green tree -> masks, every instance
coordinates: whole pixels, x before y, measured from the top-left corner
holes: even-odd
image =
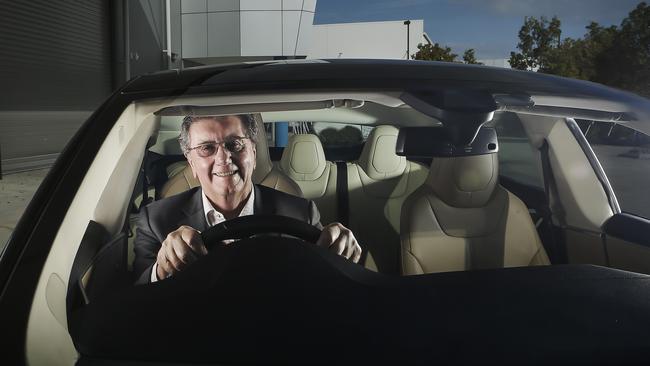
[[[587,80],[594,80],[598,73],[598,67],[597,63],[600,56],[607,50],[611,48],[617,31],[615,26],[604,28],[595,22],[591,22],[586,28],[588,32],[583,38],[577,39],[567,38],[560,42],[546,49],[542,57],[543,63],[539,65],[537,71],[546,73]]]
[[[428,44],[424,45],[422,44],[418,44],[418,51],[411,57],[416,60],[440,61],[451,62],[455,62],[458,55],[451,52],[451,47],[441,46],[437,43],[433,44]]]
[[[477,61],[475,56],[475,52],[474,49],[469,49],[464,52],[463,57],[463,61],[467,64],[474,64],[483,65],[483,63]]]
[[[531,70],[593,81],[618,88],[625,89],[650,97],[650,8],[646,2],[640,2],[622,22],[620,26],[603,27],[593,21],[586,27],[587,31],[583,38],[576,39],[568,38],[561,41],[560,21],[555,17],[549,22],[543,17],[539,20],[527,16],[519,32],[519,42],[517,46],[520,52],[511,52],[509,63],[514,69]]]
[[[575,78],[588,79],[588,76],[582,72],[586,71],[584,64],[589,62],[583,58],[585,50],[585,42],[581,39],[575,40],[571,38],[566,38],[562,43],[555,48],[549,49],[545,57],[545,64],[537,70],[541,72]]]
[[[597,72],[593,80],[605,84],[633,91],[646,96],[650,97],[650,7],[643,1],[623,20],[619,28],[608,35],[612,38],[611,45],[600,53],[596,59],[596,66]]]
[[[586,28],[588,31],[584,38],[583,47],[579,50],[581,58],[579,66],[581,69],[581,74],[578,78],[595,81],[601,72],[599,64],[602,63],[602,56],[608,53],[613,47],[618,30],[616,26],[612,26],[605,28],[595,22],[591,22]]]
[[[542,16],[539,20],[534,17],[525,17],[524,22],[518,34],[520,41],[517,46],[520,51],[519,53],[511,52],[509,63],[514,69],[529,70],[543,69],[546,65],[547,59],[554,48],[558,47],[560,43],[561,31],[561,22],[555,15],[549,22],[547,18]]]

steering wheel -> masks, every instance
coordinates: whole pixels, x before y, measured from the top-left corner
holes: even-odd
[[[204,244],[208,250],[212,249],[216,244],[224,240],[231,239],[240,239],[260,234],[273,233],[286,234],[311,243],[316,243],[322,231],[306,222],[289,217],[276,215],[250,215],[229,220],[214,226],[202,232],[201,236]]]

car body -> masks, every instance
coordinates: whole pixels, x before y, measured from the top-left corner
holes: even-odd
[[[589,141],[589,125],[612,122],[649,136],[650,132],[650,100],[592,83],[536,73],[449,63],[373,60],[309,60],[227,65],[168,71],[137,77],[118,90],[93,114],[73,138],[36,193],[2,254],[0,265],[0,321],[7,351],[2,357],[32,364],[85,364],[118,362],[293,363],[454,363],[638,362],[650,353],[650,277],[637,272],[650,273],[650,220],[624,211],[617,197],[643,202],[647,187],[618,193]],[[152,307],[162,298],[182,300],[181,280],[139,287],[123,286],[98,295],[78,290],[91,262],[103,256],[122,258],[123,267],[128,269],[128,252],[104,250],[116,242],[126,245],[134,208],[161,197],[142,181],[155,175],[147,161],[155,152],[161,170],[183,159],[175,143],[183,114],[209,114],[257,113],[267,123],[310,121],[368,126],[389,124],[399,127],[441,126],[455,132],[457,145],[468,145],[482,125],[493,123],[499,136],[502,184],[527,204],[553,265],[546,266],[402,276],[397,273],[376,273],[303,248],[296,263],[259,246],[260,238],[230,251],[235,259],[243,252],[267,274],[259,278],[241,271],[234,274],[251,292],[213,281],[211,299],[221,306],[229,302],[227,317],[209,315],[203,325],[188,326],[186,330],[209,335],[206,325],[221,324],[223,333],[212,340],[229,344],[210,351],[210,336],[202,337],[197,352],[186,341],[176,354],[171,340],[188,335],[171,333],[144,350],[129,349],[129,326],[136,328],[131,336],[142,340],[142,328],[150,329],[152,338],[161,333],[153,318],[131,316],[135,299]],[[331,350],[338,339],[343,348],[356,340],[359,350],[347,359]],[[278,243],[279,253],[293,253],[297,248],[280,239],[265,239]],[[275,311],[255,312],[245,305],[252,299]],[[306,304],[305,298],[324,300],[313,308],[294,307],[292,303]],[[340,317],[325,313],[339,306],[353,310]],[[636,165],[632,170],[644,179],[649,173]],[[308,282],[292,282],[292,273]],[[514,118],[518,123],[513,129],[506,126]],[[283,265],[265,265],[269,259]]]

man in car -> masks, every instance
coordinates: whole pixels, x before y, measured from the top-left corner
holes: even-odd
[[[320,223],[320,215],[313,201],[297,197],[266,187],[252,184],[252,175],[256,162],[256,149],[257,127],[252,115],[221,116],[185,117],[182,124],[179,142],[195,178],[200,182],[200,186],[177,195],[160,200],[142,208],[138,223],[134,249],[135,253],[134,271],[138,284],[153,282],[169,277],[181,271],[200,257],[208,253],[200,235],[201,231],[232,218],[255,214],[274,214],[292,217],[308,223],[323,230],[316,243],[356,263],[361,255],[361,249],[352,232],[338,222],[323,227]]]

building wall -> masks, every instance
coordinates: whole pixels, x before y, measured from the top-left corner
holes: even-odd
[[[406,47],[407,33],[407,27],[403,21],[386,21],[382,22],[349,23],[313,25],[313,36],[308,58],[371,58],[394,59],[407,59]],[[409,40],[409,51],[411,55],[417,53],[417,45],[427,43],[423,36],[424,32],[423,20],[411,20]]]
[[[294,58],[306,56],[311,42],[311,31],[316,4],[315,0],[181,0],[181,8],[182,58],[200,63],[214,63],[227,61],[281,57]]]
[[[489,59],[477,60],[487,66],[499,67],[504,68],[511,68],[511,67],[507,59],[503,58],[505,59]]]
[[[7,173],[51,164],[70,138],[91,112],[99,106],[112,90],[110,32],[110,8],[108,2],[100,0],[89,0],[82,3],[69,1],[58,2],[42,0],[20,2],[0,1],[0,82],[2,89],[0,100],[0,167],[3,173]]]

